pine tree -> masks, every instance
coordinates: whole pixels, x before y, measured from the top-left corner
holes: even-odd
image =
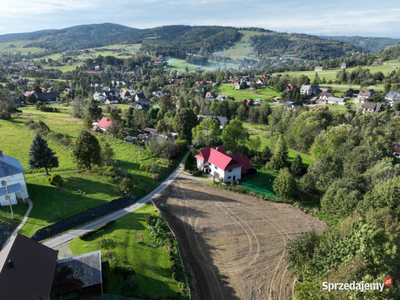
[[[302,158],[300,154],[298,154],[292,162],[290,168],[290,172],[295,176],[300,176],[303,172],[303,167]]]
[[[99,142],[95,136],[88,131],[84,130],[79,135],[73,149],[73,155],[77,163],[78,167],[82,167],[86,168],[90,170],[93,164],[100,165],[102,164],[101,153],[101,148]]]
[[[46,172],[46,175],[49,175],[48,169],[55,168],[59,166],[58,158],[55,156],[55,152],[49,148],[45,139],[44,140],[38,132],[34,138],[31,145],[29,155],[29,165],[31,169],[37,169],[44,168]]]
[[[270,162],[267,167],[270,169],[275,170],[279,170],[286,167],[288,164],[288,151],[287,147],[286,142],[283,136],[281,136],[278,141],[275,152]]]
[[[292,199],[296,193],[297,191],[297,185],[296,180],[292,174],[291,174],[287,168],[285,168],[280,170],[278,177],[274,180],[273,186],[274,192],[275,190],[276,195],[284,199]]]

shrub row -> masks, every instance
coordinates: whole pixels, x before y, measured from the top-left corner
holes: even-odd
[[[112,225],[116,223],[116,220],[113,220],[106,223],[106,224],[94,230],[88,232],[80,236],[80,239],[83,240],[87,239],[87,238],[91,237],[96,234],[101,232],[106,229]]]

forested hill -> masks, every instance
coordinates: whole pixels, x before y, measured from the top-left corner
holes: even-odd
[[[97,47],[105,46],[120,43],[125,43],[134,41],[134,37],[141,30],[115,24],[105,23],[106,24],[84,25],[76,26],[58,30],[47,30],[28,33],[4,35],[0,36],[0,42],[26,41],[30,42],[24,46],[26,47],[34,47],[45,48],[52,52]]]
[[[320,36],[321,38],[331,40],[339,41],[343,42],[348,43],[361,48],[370,52],[378,52],[389,47],[396,45],[400,45],[400,39],[389,38],[371,37],[349,36]]]
[[[24,41],[24,47],[32,47],[45,48],[47,52],[53,53],[79,49],[107,46],[115,44],[142,44],[142,50],[160,54],[185,57],[187,53],[198,54],[205,56],[214,52],[227,49],[237,43],[241,43],[242,34],[239,28],[216,26],[190,26],[178,25],[164,26],[148,29],[136,29],[116,24],[107,23],[101,24],[76,26],[59,30],[46,30],[28,33],[0,35],[0,42]],[[321,60],[345,56],[360,49],[347,43],[323,39],[313,36],[302,34],[292,34],[280,33],[258,28],[247,28],[251,36],[250,41],[255,53],[261,55],[265,54],[269,56],[286,55],[309,60]],[[250,33],[254,31],[254,36]]]
[[[250,43],[257,55],[277,56],[280,55],[291,56],[304,59],[313,60],[319,60],[332,59],[351,54],[353,52],[362,51],[358,47],[342,42],[322,39],[318,37],[304,34],[292,34],[274,32],[250,37]]]

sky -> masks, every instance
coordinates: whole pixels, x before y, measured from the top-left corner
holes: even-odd
[[[136,28],[150,28],[165,25],[218,25],[240,27],[259,27],[282,32],[293,32],[320,35],[350,35],[389,37],[400,38],[400,1],[394,0],[377,1],[373,0],[338,0],[325,2],[320,0],[280,0],[170,0],[36,0],[0,0],[0,34],[26,32],[47,29],[59,29],[77,25],[104,23],[114,23]]]

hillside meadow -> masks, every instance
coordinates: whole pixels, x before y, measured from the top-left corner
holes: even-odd
[[[38,111],[33,107],[22,108],[23,113],[14,116],[15,118],[11,121],[0,120],[0,147],[6,155],[12,156],[18,159],[26,170],[25,178],[28,185],[28,191],[34,206],[32,210],[28,221],[21,231],[25,236],[30,236],[39,229],[71,216],[121,197],[117,187],[121,179],[110,171],[111,167],[95,167],[91,172],[78,169],[72,157],[72,148],[63,145],[47,138],[49,147],[55,151],[59,161],[59,167],[50,171],[51,175],[56,173],[62,176],[64,182],[62,191],[48,183],[44,170],[30,170],[28,163],[30,145],[36,132],[28,129],[23,123],[32,120],[36,122],[40,120],[47,124],[52,132],[64,134],[69,141],[74,142],[83,127],[83,122],[79,119],[71,117],[68,113],[50,113]],[[174,167],[179,163],[179,159],[173,160],[173,166],[169,168],[167,160],[152,157],[148,151],[116,139],[96,133],[96,137],[102,142],[106,142],[110,144],[115,154],[114,159],[116,167],[122,168],[134,176],[135,194],[140,198],[158,186],[160,181],[167,177]],[[160,175],[157,180],[153,180],[153,174],[139,168],[141,163],[157,162],[159,167],[157,171]],[[18,205],[13,209],[21,215],[25,214],[26,208]],[[4,207],[0,212],[0,217],[7,217],[9,208]]]

